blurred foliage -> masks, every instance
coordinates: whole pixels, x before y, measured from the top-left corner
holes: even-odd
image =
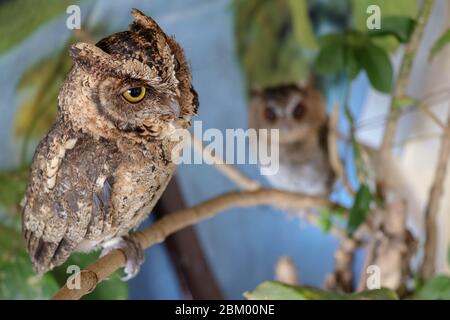
[[[308,5],[307,1],[301,0],[288,0],[288,2],[292,16],[292,22],[293,32],[299,45],[300,43],[303,48],[312,49],[317,49],[318,45],[312,29],[312,26],[310,21],[308,9]]]
[[[450,29],[449,29],[440,36],[433,46],[430,53],[430,60],[434,58],[434,56],[447,46],[450,42]]]
[[[74,0],[60,0],[56,1],[40,0],[8,0],[0,2],[0,55],[24,40],[40,26],[63,12],[69,4],[74,4]]]
[[[363,34],[355,32],[348,32],[345,34],[338,33],[325,36],[320,39],[321,48],[316,61],[316,70],[322,74],[335,74],[341,72],[345,72],[350,79],[354,79],[362,69],[366,72],[373,87],[378,90],[386,93],[391,90],[393,79],[393,68],[387,52],[383,48],[378,46],[367,36]]]
[[[347,227],[347,231],[351,236],[365,220],[370,211],[370,205],[374,198],[374,197],[368,186],[364,184],[362,184],[356,194],[354,202],[352,208],[350,209],[348,223]]]
[[[18,88],[19,93],[25,93],[26,97],[22,104],[19,106],[19,110],[16,115],[15,128],[16,135],[21,138],[40,138],[46,133],[55,119],[57,111],[57,98],[60,88],[65,76],[70,69],[72,64],[70,57],[68,55],[68,48],[66,45],[61,53],[57,53],[41,60],[36,63],[28,70],[23,75],[19,83]]]
[[[333,225],[333,221],[332,216],[333,218],[331,211],[327,208],[321,208],[319,212],[319,224],[322,230],[323,231],[327,233],[330,231]]]
[[[0,299],[48,299],[57,291],[59,287],[53,276],[47,274],[41,277],[37,276],[32,269],[30,259],[26,251],[25,252],[21,233],[14,229],[5,227],[0,225]]]
[[[389,56],[389,52],[384,47],[379,45],[377,40],[392,36],[398,41],[402,43],[407,43],[414,29],[415,23],[411,18],[399,16],[397,17],[390,17],[382,18],[380,30],[371,30],[364,33],[356,30],[327,34],[319,39],[320,48],[315,67],[318,72],[322,74],[336,74],[343,71],[352,81],[363,69],[366,72],[371,84],[375,89],[385,93],[390,93],[393,83],[393,68]]]
[[[368,31],[368,34],[373,37],[382,36],[380,37],[389,36],[393,36],[398,42],[403,43],[408,42],[411,35],[414,30],[415,26],[415,20],[411,18],[404,16],[388,16],[381,19],[381,29],[371,30]]]
[[[245,297],[250,300],[397,300],[398,298],[395,292],[388,289],[384,289],[369,290],[352,294],[343,294],[325,291],[317,288],[294,286],[275,281],[267,281],[259,285],[255,290],[244,294]]]
[[[361,32],[367,32],[367,27],[366,23],[368,15],[367,8],[371,5],[376,5],[380,8],[382,16],[382,29],[391,28],[389,25],[389,19],[392,17],[399,17],[415,19],[418,13],[418,6],[417,1],[405,0],[352,0],[352,14],[354,27]],[[392,34],[391,35],[387,34],[387,37],[375,39],[376,44],[390,51],[394,51],[398,46],[398,38]]]
[[[420,289],[417,293],[415,297],[419,299],[434,300],[450,300],[450,277],[446,275],[436,275],[427,281]]]
[[[395,2],[382,0],[376,1],[352,1],[353,26],[343,26],[340,31],[326,35],[317,40],[310,17],[310,7],[320,7],[324,1],[288,0],[234,0],[235,24],[235,33],[237,53],[250,87],[268,87],[281,84],[305,82],[310,73],[318,72],[325,75],[337,74],[344,71],[350,79],[354,79],[362,70],[366,72],[371,84],[375,89],[385,93],[390,92],[393,84],[393,70],[388,52],[395,49],[399,43],[407,43],[414,29],[418,5],[408,0],[400,0]],[[368,5],[379,5],[382,14],[381,30],[368,30],[366,24],[368,16],[367,9]]]
[[[284,83],[289,83],[303,81],[309,77],[309,67],[311,56],[311,50],[317,47],[316,42],[309,19],[307,0],[234,0],[233,7],[235,15],[235,34],[237,53],[246,75],[249,86],[264,87],[272,86]]]
[[[13,170],[0,172],[0,207],[7,209],[18,205],[21,201],[25,193],[25,188],[26,190],[29,169],[27,168]]]
[[[75,253],[62,265],[40,277],[34,273],[28,253],[24,249],[23,239],[20,230],[18,230],[0,225],[0,299],[50,299],[66,281],[70,274],[65,273],[69,265],[76,265],[83,269],[96,260],[98,256],[98,252],[89,254]],[[107,280],[101,283],[91,294],[87,295],[84,299],[126,299],[128,295],[127,283],[121,281],[117,271]]]
[[[394,84],[394,73],[390,55],[399,45],[408,43],[415,28],[418,11],[418,1],[404,0],[357,0],[341,1],[319,0],[302,1],[288,0],[282,1],[234,0],[235,33],[237,52],[249,86],[264,87],[305,80],[310,73],[326,77],[342,77],[350,83],[362,72],[366,74],[373,88],[383,93],[390,93]],[[355,123],[348,106],[349,91],[345,95],[344,108],[350,127],[350,142],[353,152],[353,158],[360,183],[348,215],[347,230],[351,236],[366,219],[372,207],[383,205],[369,187],[371,183],[365,157],[367,150],[362,148],[355,136]],[[245,294],[250,299],[397,299],[396,294],[384,289],[350,295],[340,295],[323,291],[318,289],[290,286],[276,282],[265,282],[251,292]],[[448,293],[448,278],[441,276],[426,282],[420,290],[420,297],[445,298]],[[381,30],[368,30],[367,19],[373,14],[367,10],[372,4],[380,7]],[[336,216],[328,210],[320,210],[319,215],[320,226],[325,231],[329,231]],[[431,58],[449,43],[450,37],[450,30],[437,41],[432,51]],[[325,14],[327,6],[339,4],[338,12],[347,9],[347,20],[340,15]],[[398,100],[396,108],[418,105],[416,101],[408,96]],[[325,20],[331,17],[334,21],[330,23]]]

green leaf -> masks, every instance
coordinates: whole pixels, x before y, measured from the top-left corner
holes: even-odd
[[[367,27],[366,22],[369,15],[367,12],[367,8],[371,5],[376,5],[380,7],[382,17],[395,16],[402,16],[412,18],[416,18],[418,11],[418,7],[416,1],[406,0],[394,0],[396,1],[388,0],[353,0],[352,2],[354,23],[356,28],[361,31],[367,31]]]
[[[24,249],[21,233],[13,229],[0,226],[0,299],[48,299],[57,291],[59,287],[54,277],[50,274],[46,274],[41,277],[37,276],[32,269],[31,261],[27,253]]]
[[[400,16],[414,19],[417,17],[418,9],[417,1],[405,0],[353,0],[352,3],[353,10],[352,15],[355,28],[362,32],[368,32],[366,23],[369,16],[366,9],[371,5],[376,5],[380,7],[382,20],[392,16]],[[376,44],[391,52],[397,49],[399,43],[396,37],[390,35],[380,38],[374,39]]]
[[[381,30],[370,30],[368,34],[372,37],[379,37],[388,35],[392,35],[401,43],[407,43],[409,40],[415,28],[415,20],[409,17],[403,16],[391,16],[387,17],[383,17],[381,20]]]
[[[449,44],[450,40],[450,29],[448,29],[435,43],[431,49],[429,58],[430,60],[434,58],[437,53],[438,53],[445,47]]]
[[[368,290],[353,294],[350,294],[354,301],[355,300],[398,300],[399,298],[397,294],[393,291],[387,288],[382,288],[378,289]]]
[[[266,281],[259,285],[255,290],[243,294],[248,300],[389,300],[398,299],[397,295],[392,291],[388,289],[367,290],[356,294],[343,294],[325,291],[317,288],[294,286],[275,281]]]
[[[294,286],[275,281],[266,281],[261,284],[253,291],[244,293],[245,297],[250,300],[310,300],[333,299],[337,297],[338,295],[315,288],[301,287]]]
[[[128,284],[120,280],[119,270],[117,271],[106,280],[100,283],[93,292],[82,298],[84,299],[89,300],[124,300],[128,298]],[[73,253],[67,261],[62,265],[56,268],[51,272],[60,285],[58,286],[63,286],[71,274],[67,273],[67,268],[72,265],[76,265],[82,270],[98,259],[99,253],[97,252],[93,252],[91,253]]]
[[[426,282],[422,287],[417,294],[418,299],[435,300],[450,300],[450,277],[445,275],[437,275]]]
[[[321,208],[319,214],[319,224],[322,230],[323,231],[327,233],[329,232],[332,226],[333,222],[332,223],[331,213],[328,209],[324,208]]]
[[[61,0],[57,1],[39,0],[16,0],[12,1],[4,1],[0,2],[0,54],[1,54],[10,49],[28,37],[32,33],[36,31],[38,27],[60,14],[64,13],[68,5],[77,3],[72,0]]]
[[[345,36],[338,34],[333,34],[322,37],[319,41],[320,45],[320,50],[315,63],[316,70],[320,73],[325,74],[335,74],[339,72],[344,69],[345,55],[344,49],[345,47]]]
[[[375,89],[384,93],[388,93],[391,91],[393,80],[393,68],[390,60],[388,55],[386,51],[380,47],[370,42],[366,46],[362,47],[356,52],[356,56],[358,61],[367,74],[371,84]]]
[[[374,197],[367,185],[363,184],[360,187],[355,197],[354,203],[349,213],[349,217],[348,221],[347,230],[351,236],[357,229],[365,220],[369,212],[370,204]]]
[[[66,75],[72,66],[72,62],[68,53],[67,46],[54,54],[39,61],[24,73],[18,85],[19,92],[28,92],[27,97],[19,107],[15,120],[15,133],[17,137],[30,138],[40,138],[49,130],[55,119],[57,111],[57,98],[60,87]]]
[[[294,33],[298,43],[303,47],[309,49],[315,50],[318,48],[318,44],[313,32],[311,22],[309,17],[307,0],[287,0],[291,10],[293,23]]]
[[[362,68],[357,59],[354,47],[346,45],[344,49],[344,59],[345,69],[348,77],[352,80],[359,74]]]

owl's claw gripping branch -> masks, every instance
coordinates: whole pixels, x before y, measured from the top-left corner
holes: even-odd
[[[142,248],[147,248],[164,241],[166,237],[184,228],[198,223],[230,208],[235,207],[241,208],[250,207],[258,205],[268,205],[279,206],[283,204],[293,208],[316,208],[325,207],[333,209],[344,209],[338,205],[323,197],[311,196],[291,192],[272,189],[260,189],[252,191],[232,192],[221,195],[189,208],[178,211],[168,215],[160,219],[144,230],[133,235],[137,242],[138,240]],[[112,250],[111,252],[98,260],[81,272],[81,288],[78,290],[71,290],[65,284],[52,299],[56,300],[67,299],[79,299],[84,295],[92,291],[98,283],[109,277],[112,273],[122,266],[126,264],[124,255],[118,250]]]
[[[126,258],[126,263],[124,268],[125,276],[120,279],[123,281],[127,281],[133,278],[139,273],[140,267],[143,263],[145,259],[144,251],[139,241],[134,234],[129,235],[114,239],[106,244],[103,248],[101,255],[101,257],[106,255],[113,250],[117,249],[123,252]]]

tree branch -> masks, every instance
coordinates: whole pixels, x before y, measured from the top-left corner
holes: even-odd
[[[424,258],[421,268],[421,276],[426,279],[433,275],[435,271],[435,267],[437,240],[437,218],[439,211],[441,198],[444,191],[444,184],[446,177],[450,153],[450,136],[449,132],[450,128],[450,113],[449,111],[446,129],[443,134],[438,159],[438,163],[436,168],[434,180],[431,188],[425,213],[426,235]]]
[[[232,165],[225,164],[223,159],[218,155],[213,155],[204,147],[203,143],[192,134],[191,135],[192,145],[195,151],[202,155],[203,159],[209,163],[213,163],[216,169],[232,181],[242,189],[249,191],[253,191],[261,189],[262,187],[260,183],[248,177]],[[320,220],[318,216],[312,212],[305,209],[302,213],[301,217],[306,220],[309,224],[313,225],[320,226]],[[330,234],[340,238],[344,238],[348,235],[345,230],[335,225],[331,225]],[[279,208],[286,209],[281,203]]]
[[[193,148],[197,152],[202,155],[203,159],[209,163],[213,163],[214,167],[232,181],[236,183],[239,187],[245,190],[256,190],[261,187],[260,183],[247,177],[243,173],[238,170],[232,165],[226,164],[223,160],[219,155],[214,155],[207,151],[204,147],[202,142],[191,133],[191,139]]]
[[[330,274],[326,277],[325,284],[327,289],[340,292],[349,293],[353,292],[353,264],[355,252],[358,247],[359,243],[355,239],[350,237],[345,237],[341,242],[339,247],[336,251],[335,256],[335,268],[334,272]]]
[[[404,55],[400,69],[396,86],[394,91],[384,135],[380,151],[380,165],[383,166],[386,160],[394,143],[398,121],[401,113],[401,108],[397,108],[398,100],[405,96],[408,87],[414,60],[422,38],[426,24],[433,8],[434,0],[424,0],[417,22],[414,32],[410,41],[406,46]],[[383,175],[385,170],[380,170],[381,174],[378,178],[378,185],[382,186],[385,177]]]
[[[415,252],[416,246],[415,240],[406,227],[407,211],[406,201],[399,199],[398,200],[389,202],[387,206],[380,211],[375,212],[377,221],[375,221],[376,228],[371,240],[366,250],[367,256],[358,287],[358,291],[369,289],[366,285],[369,276],[366,272],[368,267],[372,265],[378,266],[381,272],[380,285],[403,294],[405,290],[405,284],[407,279],[411,275],[409,265],[410,259]]]
[[[193,207],[182,210],[164,217],[157,221],[148,228],[135,234],[142,247],[147,248],[164,241],[170,235],[188,226],[193,225],[213,216],[224,210],[235,207],[249,207],[259,205],[286,206],[294,208],[314,208],[318,207],[341,208],[338,204],[332,203],[328,199],[272,189],[261,189],[256,191],[234,192],[227,193],[206,201]],[[108,277],[114,272],[125,265],[126,259],[123,253],[119,250],[114,250],[99,259],[84,270],[80,272],[81,281],[81,285],[80,289],[69,289],[66,284],[52,299],[56,300],[71,299],[78,299],[94,290],[97,285]]]

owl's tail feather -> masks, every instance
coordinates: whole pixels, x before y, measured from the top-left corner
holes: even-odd
[[[31,258],[34,271],[40,276],[65,262],[74,248],[64,237],[60,242],[52,242],[44,241],[41,237],[37,237],[35,233],[29,230],[25,230],[24,234],[27,249]]]

